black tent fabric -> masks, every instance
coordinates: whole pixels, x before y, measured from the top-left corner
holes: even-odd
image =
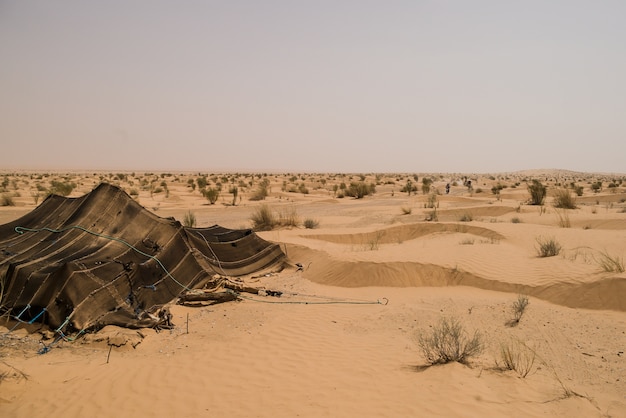
[[[144,208],[118,187],[103,182],[86,195],[72,199],[52,194],[30,213],[8,224],[0,225],[0,268],[1,292],[0,309],[20,321],[45,323],[53,329],[71,331],[98,329],[106,325],[115,325],[133,328],[150,327],[159,322],[158,313],[161,306],[173,301],[184,291],[205,286],[216,275],[240,277],[262,271],[281,268],[286,257],[278,245],[264,240],[249,229],[233,230],[216,225],[208,228],[187,228],[173,218],[161,218]]]

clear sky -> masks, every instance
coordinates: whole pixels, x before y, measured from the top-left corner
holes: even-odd
[[[497,172],[541,168],[555,168],[597,172],[626,172],[626,1],[531,0],[387,1],[297,0],[203,1],[117,0],[97,1],[0,0],[0,169],[143,170],[373,172]]]

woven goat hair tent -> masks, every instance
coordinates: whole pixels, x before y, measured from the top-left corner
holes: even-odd
[[[21,321],[43,323],[62,332],[97,329],[109,324],[132,328],[150,327],[158,323],[160,308],[176,299],[182,292],[210,284],[216,274],[227,276],[243,276],[282,267],[286,257],[278,245],[264,240],[248,229],[232,230],[215,225],[207,228],[188,228],[172,218],[160,218],[144,208],[118,187],[103,183],[87,194],[75,199],[51,195],[32,211],[19,219],[0,226],[0,277],[2,281],[0,311]]]

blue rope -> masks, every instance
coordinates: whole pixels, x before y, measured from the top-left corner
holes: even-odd
[[[59,229],[54,229],[46,227],[38,229],[35,229],[18,226],[14,228],[15,232],[22,235],[25,232],[36,232],[47,231],[53,233],[61,233],[71,229],[77,229],[95,236],[119,242],[125,245],[141,255],[153,260],[163,269],[168,277],[185,290],[191,290],[190,288],[176,280],[158,258],[150,254],[143,252],[129,243],[121,239],[111,236],[95,232],[78,225],[74,225]],[[150,285],[156,288],[155,284]]]
[[[29,305],[28,303],[27,306],[19,313],[17,317],[14,318],[19,321],[20,321],[20,318],[23,313],[31,307],[30,303]]]
[[[69,321],[69,315],[65,320],[55,331],[57,333],[59,332],[66,326]]]
[[[45,313],[47,309],[45,308],[43,308],[43,309],[38,315],[33,318],[27,323],[32,324],[39,318],[39,317]]]

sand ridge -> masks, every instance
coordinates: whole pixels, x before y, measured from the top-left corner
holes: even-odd
[[[250,217],[264,204],[280,216],[296,214],[300,224],[258,233],[265,239],[279,243],[290,259],[291,268],[255,279],[257,285],[284,292],[280,298],[251,295],[240,301],[200,308],[171,305],[175,329],[159,331],[107,329],[74,341],[60,341],[45,355],[36,354],[42,344],[52,344],[51,332],[35,325],[6,334],[11,323],[0,322],[0,413],[4,416],[39,416],[53,412],[106,417],[123,415],[269,417],[318,416],[576,416],[626,417],[626,313],[626,273],[601,269],[602,254],[623,258],[626,239],[626,186],[618,175],[547,171],[527,173],[471,174],[473,191],[462,185],[463,174],[418,174],[434,178],[430,194],[400,192],[412,174],[266,174],[270,181],[268,197],[260,201],[250,200],[264,174],[205,174],[211,188],[219,182],[240,185],[240,194],[234,207],[226,186],[214,206],[191,184],[201,173],[52,173],[8,174],[8,193],[16,205],[0,207],[0,223],[12,222],[36,207],[34,194],[55,179],[76,183],[71,196],[80,196],[105,179],[120,186],[156,215],[181,220],[192,211],[199,226],[252,227]],[[436,325],[442,317],[457,317],[470,333],[477,329],[485,338],[486,349],[467,366],[455,363],[426,368],[416,337]],[[527,378],[497,367],[501,342],[521,341],[537,352],[536,366]],[[564,211],[551,205],[555,189],[572,182],[585,186],[576,208]],[[548,185],[549,197],[542,207],[530,205],[525,183],[532,175]],[[360,181],[376,184],[376,192],[361,199],[338,197],[341,185]],[[511,306],[518,294],[529,295],[529,307],[517,326],[506,326],[512,315]],[[552,237],[563,247],[557,257],[537,257],[537,238]],[[318,228],[308,230],[301,225],[307,219],[318,221]],[[605,186],[596,193],[589,187],[598,180]],[[489,189],[499,184],[507,186],[496,195]],[[453,184],[449,196],[443,191],[446,183]],[[309,193],[299,192],[302,182]]]

